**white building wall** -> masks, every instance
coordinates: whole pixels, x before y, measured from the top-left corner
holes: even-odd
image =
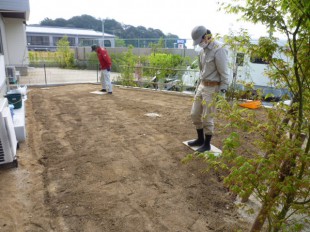
[[[1,53],[0,56],[0,96],[3,96],[6,92],[7,88],[6,83],[6,81],[5,66],[4,57]]]
[[[25,26],[22,19],[8,18],[4,18],[4,25],[6,29],[5,31],[6,47],[5,52],[6,60],[6,64],[8,65],[12,65],[18,67],[23,67],[28,65],[29,63],[27,44],[25,29]],[[6,51],[10,51],[9,53]]]
[[[4,24],[2,15],[0,13],[0,27],[1,29],[2,43],[3,48],[4,52],[3,50],[4,54],[4,62],[7,63],[8,61],[8,50],[6,40],[6,35],[5,37],[6,32]]]
[[[4,54],[0,54],[0,97],[2,97],[6,91],[7,90],[6,83],[5,65],[5,55],[4,57],[5,51],[5,46],[6,42],[4,37],[3,35],[5,34],[3,21],[0,13],[0,26],[2,38],[3,47],[4,51]]]

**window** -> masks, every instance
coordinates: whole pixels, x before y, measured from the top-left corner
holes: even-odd
[[[98,40],[94,39],[83,38],[79,38],[79,46],[90,46],[94,44],[98,44],[96,45],[100,44]]]
[[[78,39],[79,43],[79,46],[90,46],[94,44],[92,40],[90,42],[88,39],[84,38],[80,38]]]
[[[49,37],[47,36],[27,36],[27,43],[30,45],[40,45],[49,46]]]
[[[104,40],[104,47],[111,47],[111,41],[109,40]]]
[[[244,53],[237,53],[236,60],[237,67],[238,66],[243,66],[244,62]]]

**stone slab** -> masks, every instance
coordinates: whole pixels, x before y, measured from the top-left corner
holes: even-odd
[[[211,150],[207,152],[215,153],[214,154],[215,156],[219,156],[222,152],[220,149],[211,144]],[[186,140],[188,141],[183,141],[183,144],[187,146],[193,150],[195,151],[200,147],[198,146],[189,146],[188,143],[189,141],[193,141],[191,140]]]

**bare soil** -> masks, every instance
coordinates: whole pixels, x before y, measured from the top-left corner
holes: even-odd
[[[202,174],[204,164],[197,160],[184,165],[180,160],[193,151],[181,142],[197,137],[190,119],[191,97],[178,94],[170,94],[163,92],[115,87],[113,95],[98,95],[90,93],[99,89],[99,85],[85,84],[53,87],[46,89],[28,87],[28,98],[26,108],[27,140],[21,143],[18,152],[19,168],[0,167],[0,231],[88,231],[95,232],[132,231],[136,232],[171,231],[177,232],[192,231],[196,232],[215,231],[247,231],[248,225],[238,213],[234,204],[235,197],[224,187],[221,179],[214,173]],[[211,143],[221,149],[223,135],[215,135]],[[148,117],[147,113],[157,113],[159,117]]]

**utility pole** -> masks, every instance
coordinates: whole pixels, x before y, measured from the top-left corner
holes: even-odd
[[[102,47],[104,47],[104,42],[105,38],[104,31],[104,24],[105,20],[103,18],[102,21],[102,34],[103,38]]]

